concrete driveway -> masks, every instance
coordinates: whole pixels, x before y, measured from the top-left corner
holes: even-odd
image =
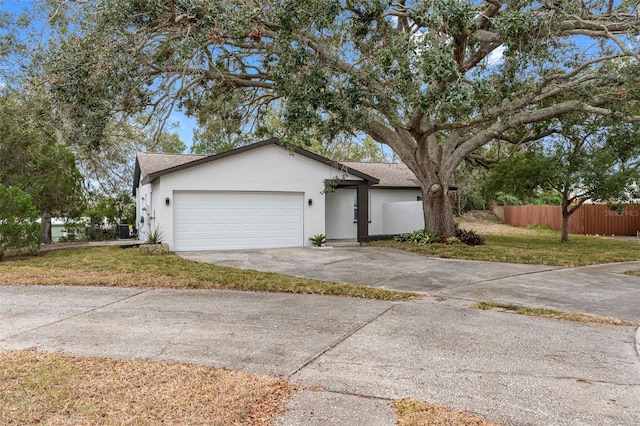
[[[594,325],[470,309],[471,300],[498,300],[608,315],[638,322],[640,279],[621,275],[622,270],[640,268],[640,263],[621,264],[569,269],[427,258],[391,249],[354,247],[321,250],[296,249],[180,254],[191,259],[234,266],[442,295],[447,299],[428,298],[407,302],[391,302],[326,296],[206,290],[163,290],[75,287],[0,286],[0,350],[32,349],[81,355],[180,361],[289,378],[304,388],[288,404],[289,411],[277,420],[277,425],[395,425],[391,401],[400,398],[412,398],[463,411],[509,425],[640,425],[640,363],[637,344],[640,335],[635,327]]]
[[[464,411],[510,425],[640,425],[640,365],[634,342],[635,328],[626,326],[600,326],[468,309],[468,303],[453,299],[439,302],[432,298],[402,303],[324,296],[205,290],[158,290],[80,287],[0,286],[0,350],[32,349],[81,355],[178,361],[287,377],[304,388],[288,403],[289,411],[277,420],[279,425],[300,425],[391,426],[396,424],[390,400],[408,397]]]
[[[640,269],[640,262],[633,262],[572,268],[433,258],[389,248],[369,247],[338,247],[324,249],[298,248],[232,251],[188,252],[178,253],[182,257],[197,261],[241,268],[275,272],[310,278],[409,291],[472,301],[478,300],[518,304],[531,307],[544,307],[604,316],[611,316],[634,323],[640,323],[640,278],[622,274],[625,270]]]

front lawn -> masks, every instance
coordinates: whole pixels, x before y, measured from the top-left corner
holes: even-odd
[[[598,264],[640,260],[640,243],[583,235],[571,235],[569,243],[560,243],[560,234],[554,231],[534,229],[523,229],[517,228],[517,232],[503,232],[499,234],[478,233],[486,239],[486,245],[472,247],[462,244],[447,245],[443,244],[436,244],[418,245],[410,243],[400,243],[392,241],[377,241],[369,245],[391,247],[423,254],[427,256],[512,263],[548,265],[570,267]]]
[[[286,411],[286,403],[300,388],[286,380],[270,376],[256,375],[204,366],[158,361],[130,360],[116,360],[99,357],[81,357],[57,353],[45,354],[32,351],[0,351],[0,424],[10,426],[33,424],[54,425],[82,424],[103,425],[148,425],[171,424],[226,425],[272,425],[277,416]],[[467,414],[417,401],[405,399],[393,401],[399,426],[430,424],[436,425],[483,426],[495,425]]]
[[[415,298],[416,294],[357,285],[345,284],[295,277],[282,274],[245,270],[190,261],[173,254],[158,256],[142,255],[134,248],[124,249],[117,247],[95,247],[47,252],[38,256],[6,260],[0,263],[0,285],[62,285],[194,289],[219,289],[282,292],[346,296],[386,300],[407,300]]]
[[[80,357],[61,354],[45,354],[29,351],[0,352],[0,425],[48,424],[53,425],[87,424],[116,425],[186,424],[234,425],[269,424],[273,416],[285,411],[285,400],[297,389],[286,380],[202,366],[157,361],[117,360],[95,357]]]

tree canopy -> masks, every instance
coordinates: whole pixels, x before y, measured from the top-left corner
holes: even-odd
[[[521,197],[530,197],[544,190],[551,190],[560,194],[563,219],[562,242],[568,241],[568,219],[583,203],[589,200],[616,204],[628,201],[638,189],[636,184],[640,179],[640,127],[629,123],[612,123],[597,117],[580,114],[569,114],[550,123],[554,133],[542,141],[522,149],[510,159],[491,168],[486,185],[491,191],[502,190]]]
[[[141,123],[135,120],[124,121],[124,120],[111,122],[107,127],[99,149],[95,149],[81,144],[75,146],[80,169],[87,180],[87,188],[90,197],[98,200],[102,196],[112,197],[114,202],[124,192],[130,192],[135,165],[136,154],[141,151],[148,152],[183,153],[187,147],[177,134],[172,134],[165,131],[155,134],[149,134]]]
[[[21,101],[3,97],[0,101],[0,119],[2,123],[0,130],[0,183],[8,187],[15,187],[27,193],[41,217],[43,225],[53,216],[76,217],[84,206],[83,185],[84,180],[77,168],[74,154],[67,148],[59,143],[47,117],[34,114],[30,107]],[[50,230],[43,226],[43,242],[50,242]]]
[[[228,101],[239,105],[243,123],[258,120],[275,104],[283,108],[285,136],[303,137],[310,132],[330,139],[342,134],[361,133],[389,146],[413,172],[422,186],[426,228],[435,235],[453,235],[454,227],[447,194],[458,166],[479,148],[497,138],[520,144],[541,137],[537,123],[577,111],[626,119],[636,112],[640,25],[635,2],[607,0],[520,0],[516,1],[428,0],[423,1],[341,0],[100,0],[77,3],[53,1],[52,28],[71,13],[78,18],[75,31],[52,42],[42,79],[56,99],[57,111],[91,142],[99,145],[103,131],[113,114],[144,111],[166,117],[177,107],[194,116],[204,110],[212,115],[228,113]]]

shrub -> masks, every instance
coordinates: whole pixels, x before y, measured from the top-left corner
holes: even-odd
[[[496,203],[497,203],[502,206],[516,206],[521,205],[523,204],[521,200],[517,197],[511,194],[506,193],[502,192],[497,192],[495,198]]]
[[[322,247],[326,242],[326,238],[324,234],[317,234],[310,238],[309,239],[314,247]]]
[[[446,237],[444,236],[440,236],[437,241],[439,244],[448,245],[452,245],[459,244],[460,242],[457,237],[453,236]]]
[[[537,205],[558,205],[558,206],[562,204],[562,195],[558,192],[554,190],[550,190],[548,191],[543,191],[536,195],[536,197],[532,200],[532,204]]]
[[[394,240],[397,242],[405,242],[417,244],[421,245],[434,243],[438,242],[438,238],[432,235],[426,230],[418,230],[411,233],[401,234],[395,237]]]
[[[461,243],[471,246],[484,245],[485,241],[484,238],[478,235],[475,230],[469,230],[460,229],[456,226],[456,236],[444,237],[445,236],[435,237],[426,230],[415,231],[411,233],[401,234],[395,237],[393,241],[404,243],[411,243],[421,245],[436,243],[451,245]]]
[[[485,245],[485,239],[476,233],[476,231],[472,229],[470,230],[456,229],[456,237],[459,242],[471,246]]]
[[[146,237],[145,244],[151,245],[160,244],[162,241],[163,236],[162,232],[158,226],[154,230],[147,233]]]
[[[11,187],[7,188],[0,184],[0,222],[0,260],[8,249],[19,253],[24,252],[36,252],[41,244],[40,225],[37,221],[38,215],[29,195],[25,193],[17,187]]]

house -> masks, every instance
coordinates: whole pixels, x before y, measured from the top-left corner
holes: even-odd
[[[423,222],[420,187],[408,168],[401,164],[363,163],[339,163],[300,148],[287,148],[274,138],[212,156],[137,153],[133,189],[137,206],[137,225],[141,239],[156,229],[162,233],[162,239],[174,251],[287,247],[310,245],[309,238],[317,234],[324,234],[329,239],[365,239],[370,235],[409,232],[423,227]]]
[[[73,219],[53,217],[51,220],[51,236],[53,242],[70,241],[75,241],[82,240],[87,238],[86,232],[89,225],[90,218],[85,217]]]

